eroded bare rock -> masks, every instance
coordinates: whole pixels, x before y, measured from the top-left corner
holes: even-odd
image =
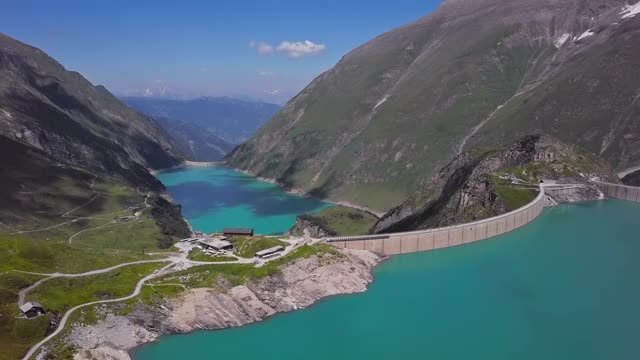
[[[371,271],[382,259],[379,255],[366,251],[341,249],[338,254],[318,256],[298,259],[282,267],[280,273],[243,285],[208,289],[202,288],[189,290],[180,297],[161,304],[149,305],[140,305],[128,315],[124,316],[107,313],[103,321],[90,325],[75,325],[66,340],[77,349],[75,360],[93,359],[129,360],[128,351],[137,346],[153,341],[163,334],[178,333],[186,333],[200,329],[220,329],[239,326],[262,320],[279,312],[285,312],[308,307],[321,298],[334,295],[363,292],[373,279]]]

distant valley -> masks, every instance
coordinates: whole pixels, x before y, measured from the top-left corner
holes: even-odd
[[[172,120],[164,117],[155,117],[154,120],[160,124],[184,155],[186,160],[207,162],[208,161],[219,161],[236,146],[220,138],[211,131],[189,122]]]
[[[205,97],[188,100],[167,99],[148,97],[122,97],[121,100],[131,107],[156,119],[179,146],[189,160],[200,161],[214,161],[219,160],[237,145],[255,134],[255,132],[280,110],[280,106],[274,104],[235,99],[226,97]]]

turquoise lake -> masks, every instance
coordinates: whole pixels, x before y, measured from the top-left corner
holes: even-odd
[[[640,359],[640,283],[637,278],[640,273],[640,237],[638,233],[640,204],[608,200],[556,207],[547,210],[532,223],[518,230],[495,238],[457,247],[428,252],[394,256],[376,269],[374,282],[366,293],[324,299],[310,308],[275,316],[264,322],[222,331],[199,331],[191,334],[166,336],[159,341],[137,349],[131,355],[136,360],[191,359],[532,359]],[[253,181],[242,182],[242,186],[259,187]],[[198,169],[202,177],[213,169]],[[192,213],[187,203],[183,203],[186,215]],[[166,182],[177,201],[182,199]]]
[[[257,234],[267,235],[284,233],[294,224],[297,214],[316,212],[331,205],[309,198],[298,196],[284,192],[276,185],[256,179],[250,176],[222,166],[214,167],[192,167],[159,173],[155,176],[166,186],[169,193],[177,203],[182,204],[182,212],[196,231],[219,232],[226,227],[252,227]]]

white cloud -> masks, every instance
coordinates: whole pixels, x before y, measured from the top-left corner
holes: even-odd
[[[265,71],[259,71],[258,74],[259,76],[266,77],[270,77],[274,75],[274,73],[273,72]]]
[[[249,43],[249,47],[257,49],[260,54],[264,55],[268,55],[273,53],[275,48],[271,45],[265,42],[259,41],[252,41]]]
[[[283,41],[276,47],[266,42],[260,41],[251,41],[248,45],[252,48],[257,49],[258,53],[265,55],[269,55],[276,52],[285,54],[291,58],[298,58],[309,55],[314,55],[320,53],[326,49],[325,44],[317,44],[309,40],[294,42],[287,41]]]
[[[276,89],[273,89],[269,90],[264,90],[264,93],[270,95],[278,95],[282,92],[280,90]]]
[[[308,55],[312,55],[317,54],[325,50],[326,46],[323,44],[317,44],[307,40],[303,41],[305,42],[293,42],[285,41],[281,42],[276,49],[279,53],[280,52],[286,53],[289,57],[294,58],[299,58]]]

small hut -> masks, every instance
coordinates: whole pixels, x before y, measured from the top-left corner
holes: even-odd
[[[20,306],[20,309],[24,315],[28,318],[33,318],[45,314],[45,311],[43,307],[40,303],[36,302],[28,302]]]

